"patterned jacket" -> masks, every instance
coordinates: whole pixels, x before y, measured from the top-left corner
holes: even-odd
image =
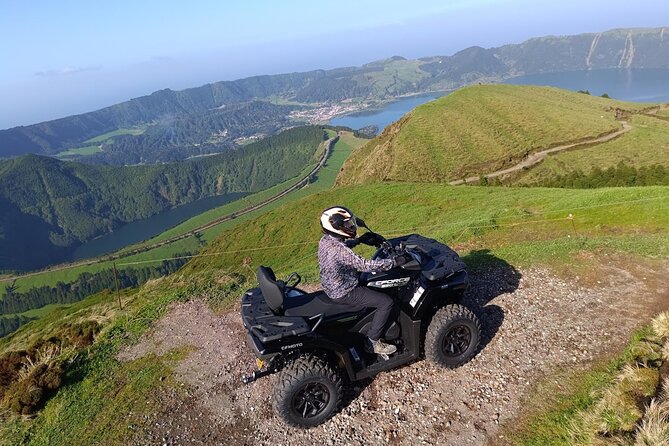
[[[359,285],[359,272],[374,272],[387,271],[396,265],[393,259],[368,260],[356,254],[341,241],[333,236],[326,234],[319,240],[318,258],[319,262],[321,283],[328,297],[335,300],[343,297]]]

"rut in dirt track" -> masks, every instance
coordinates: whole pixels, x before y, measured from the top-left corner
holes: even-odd
[[[577,367],[625,346],[632,331],[669,305],[669,297],[664,278],[669,271],[667,266],[621,265],[619,261],[600,267],[600,282],[588,287],[558,278],[546,269],[517,270],[506,264],[473,272],[469,305],[479,313],[484,325],[483,349],[472,361],[455,370],[442,369],[422,360],[348,387],[343,409],[331,420],[308,431],[285,426],[273,413],[271,399],[275,376],[267,377],[247,386],[241,385],[240,376],[254,368],[254,358],[244,342],[245,332],[237,310],[217,316],[201,301],[197,300],[175,306],[140,343],[119,355],[125,361],[153,352],[162,354],[176,347],[195,346],[191,354],[175,368],[185,390],[162,395],[163,410],[149,418],[147,431],[136,439],[136,444],[201,445],[229,444],[295,445],[330,444],[441,444],[448,445],[504,443],[500,424],[510,423],[520,414],[522,403],[537,382],[560,366]]]

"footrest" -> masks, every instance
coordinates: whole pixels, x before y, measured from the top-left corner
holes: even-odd
[[[250,329],[258,338],[263,343],[291,336],[295,336],[311,332],[311,329],[304,319],[299,317],[272,317],[263,319],[260,323],[252,324]]]

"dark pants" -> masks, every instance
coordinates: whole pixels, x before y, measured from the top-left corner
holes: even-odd
[[[376,309],[375,310],[372,323],[367,335],[373,342],[379,340],[393,305],[392,299],[386,295],[363,286],[358,286],[343,297],[336,300],[339,303]]]

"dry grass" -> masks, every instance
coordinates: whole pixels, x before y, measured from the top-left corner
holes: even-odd
[[[48,343],[37,350],[34,355],[28,355],[25,360],[24,365],[19,372],[18,381],[21,381],[30,377],[35,369],[36,369],[41,365],[48,365],[56,359],[61,353],[62,349],[59,344]]]
[[[669,312],[664,312],[655,317],[651,324],[652,331],[635,346],[632,352],[635,364],[629,363],[622,368],[613,382],[601,392],[597,402],[590,408],[582,412],[570,423],[570,434],[573,444],[588,445],[669,446],[669,377],[660,376],[660,363],[669,357]],[[661,383],[661,393],[658,389]]]
[[[663,345],[662,350],[662,357],[664,361],[665,361],[669,360],[669,342],[667,342]]]
[[[654,318],[652,322],[652,326],[653,330],[657,336],[663,339],[669,339],[669,312],[663,312]]]
[[[642,419],[638,425],[635,434],[635,446],[664,446],[669,445],[669,378],[664,377],[662,384],[662,391],[657,397],[652,399],[646,408]],[[651,324],[654,333],[664,344],[661,349],[662,359],[666,361],[669,359],[669,312],[664,312],[655,317]]]
[[[633,353],[637,362],[644,367],[650,367],[654,363],[661,360],[662,358],[663,345],[652,340],[646,340],[641,342],[632,349],[632,353]]]
[[[669,400],[665,398],[661,400],[653,399],[647,408],[642,421],[637,431],[635,445],[642,446],[664,446],[669,445]]]
[[[633,434],[639,422],[644,416],[644,401],[651,397],[655,394],[659,380],[659,372],[655,369],[628,364],[622,368],[612,385],[604,390],[598,402],[591,408],[583,413],[572,423],[570,431],[573,444],[602,445],[614,445],[633,444]]]

